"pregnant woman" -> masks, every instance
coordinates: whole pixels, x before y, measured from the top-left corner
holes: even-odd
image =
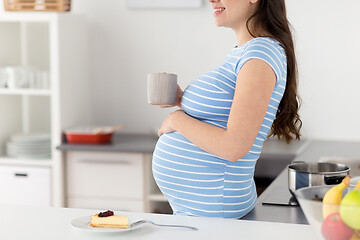
[[[287,19],[284,0],[208,0],[213,7],[216,25],[231,28],[236,34],[237,46],[229,51],[223,62],[216,68],[201,76],[190,84],[183,92],[179,87],[177,104],[181,109],[170,114],[164,121],[158,133],[160,137],[153,154],[153,175],[160,189],[169,202],[175,214],[182,215],[233,218],[240,218],[252,210],[257,200],[257,195],[254,180],[254,169],[265,141],[270,134],[290,142],[293,138],[300,139],[301,120],[298,115],[298,103],[296,61],[292,37]]]

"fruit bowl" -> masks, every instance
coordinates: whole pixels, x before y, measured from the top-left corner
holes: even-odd
[[[331,189],[334,185],[328,185],[324,186],[318,186],[302,188],[295,191],[294,193],[304,213],[306,218],[317,234],[318,239],[335,240],[360,240],[360,204],[355,200],[355,204],[327,204],[322,202],[322,200],[327,191]],[[355,188],[353,187],[348,187],[342,191],[343,198]]]

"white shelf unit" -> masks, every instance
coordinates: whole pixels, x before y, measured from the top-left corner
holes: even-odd
[[[51,96],[51,91],[46,89],[12,89],[0,88],[0,95],[12,95],[29,96]]]
[[[87,44],[88,38],[86,21],[82,16],[66,13],[42,13],[32,12],[26,13],[16,12],[0,14],[0,66],[18,65],[35,67],[49,73],[50,89],[16,89],[0,88],[0,114],[1,118],[0,131],[0,165],[4,165],[20,167],[24,166],[49,168],[51,173],[50,194],[51,206],[64,207],[64,199],[63,155],[55,148],[60,145],[62,140],[62,130],[77,124],[89,124],[91,118],[89,99],[89,85],[87,71],[88,64],[87,53]],[[37,132],[47,132],[51,134],[51,159],[22,159],[7,157],[5,149],[6,143],[11,136],[18,133],[34,133]]]
[[[9,157],[7,157],[5,156],[0,158],[0,165],[17,166],[28,166],[47,167],[52,167],[52,159],[51,159],[31,160],[27,159],[16,158],[16,159]]]

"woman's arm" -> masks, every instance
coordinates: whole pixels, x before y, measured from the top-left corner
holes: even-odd
[[[233,102],[231,108],[226,130],[203,122],[191,117],[183,112],[179,110],[172,113],[165,119],[158,133],[160,135],[164,133],[176,131],[184,136],[201,149],[205,151],[230,161],[236,161],[247,154],[251,148],[260,129],[265,116],[276,81],[276,76],[272,69],[267,63],[262,60],[256,59],[251,59],[243,65],[237,76],[237,80]]]

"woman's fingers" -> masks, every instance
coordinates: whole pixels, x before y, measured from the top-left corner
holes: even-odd
[[[160,108],[168,108],[177,106],[181,108],[181,101],[183,93],[183,92],[179,85],[177,85],[177,89],[176,104],[174,105],[160,105]]]
[[[174,107],[176,105],[160,105],[160,108],[167,108]]]

